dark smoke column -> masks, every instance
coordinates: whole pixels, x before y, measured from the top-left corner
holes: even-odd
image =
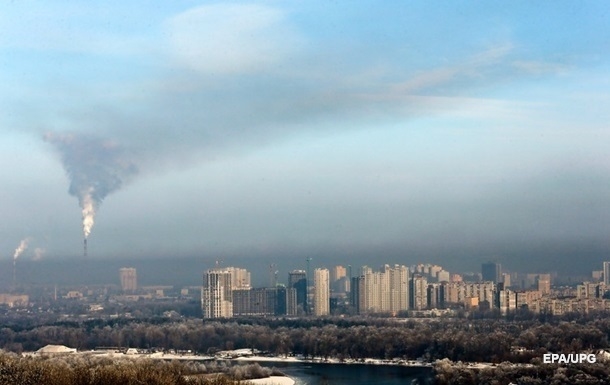
[[[105,197],[121,188],[123,184],[127,182],[137,174],[137,167],[129,158],[128,153],[115,142],[84,134],[65,134],[47,133],[44,137],[45,141],[53,144],[58,150],[61,156],[62,163],[70,180],[69,193],[78,198],[81,209],[84,239],[84,254],[87,255],[87,240],[93,227],[97,210]]]

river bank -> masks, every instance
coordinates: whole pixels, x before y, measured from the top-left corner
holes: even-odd
[[[397,366],[422,367],[431,368],[433,364],[417,360],[409,360],[399,359],[387,360],[367,358],[359,360],[353,359],[324,358],[320,357],[307,358],[291,356],[282,357],[278,356],[247,355],[238,357],[230,358],[231,361],[256,362],[275,362],[298,363],[334,364],[343,364],[347,365],[351,364],[362,365],[388,365]]]

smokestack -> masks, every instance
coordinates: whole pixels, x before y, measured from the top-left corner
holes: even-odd
[[[87,238],[84,238],[84,257],[87,257]]]
[[[13,259],[13,290],[16,290],[16,259]]]

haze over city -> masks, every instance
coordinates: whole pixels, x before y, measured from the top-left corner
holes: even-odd
[[[11,2],[0,4],[0,163],[1,246],[5,260],[10,261],[23,239],[29,244],[18,257],[29,260],[83,259],[83,237],[88,237],[89,260],[182,258],[271,260],[294,259],[291,269],[313,256],[315,265],[347,263],[353,259],[410,264],[427,261],[454,268],[478,269],[483,261],[494,259],[511,269],[588,273],[609,258],[610,200],[610,129],[610,34],[607,2],[588,2],[443,4],[363,1],[355,2],[116,2],[97,4],[54,1],[45,3]]]

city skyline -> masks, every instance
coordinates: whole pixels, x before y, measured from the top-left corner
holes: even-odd
[[[234,281],[241,281],[243,288],[254,287],[269,287],[269,266],[251,258],[231,259],[223,263],[197,258],[176,259],[134,259],[126,261],[122,259],[98,260],[69,259],[61,260],[47,259],[40,261],[20,260],[16,265],[14,282],[8,260],[0,270],[0,287],[6,290],[33,285],[89,285],[119,284],[117,271],[128,266],[138,271],[137,285],[195,285],[199,283],[201,271],[218,268],[223,269],[229,266],[240,266],[245,273],[234,277]],[[483,266],[489,262],[483,262],[476,266],[466,265],[440,265],[434,262],[408,262],[377,258],[365,260],[351,259],[345,260],[326,259],[310,265],[312,281],[313,271],[318,268],[345,271],[347,275],[337,279],[332,279],[331,289],[335,291],[350,291],[350,278],[362,275],[362,268],[371,268],[375,270],[384,270],[387,266],[402,265],[408,266],[412,274],[423,274],[438,281],[447,281],[483,279]],[[590,270],[566,273],[556,270],[552,264],[543,269],[534,268],[514,269],[514,266],[501,266],[501,282],[508,286],[523,286],[523,280],[528,282],[525,286],[537,285],[536,277],[542,275],[549,276],[565,285],[591,280],[600,282],[609,274],[604,274],[604,266],[610,262],[598,261]],[[299,303],[303,303],[304,290],[307,275],[306,266],[307,260],[295,261],[286,261],[272,264],[275,270],[273,282],[295,288],[299,287]]]
[[[202,314],[204,318],[226,318],[248,316],[304,316],[323,317],[333,315],[361,315],[388,314],[392,316],[404,316],[412,312],[430,315],[451,314],[456,309],[488,311],[492,309],[501,315],[508,315],[520,310],[561,315],[572,312],[606,311],[610,309],[607,267],[610,262],[604,260],[602,275],[597,275],[598,271],[593,271],[590,279],[575,285],[551,284],[558,278],[549,273],[509,274],[493,261],[481,264],[481,273],[467,279],[458,274],[449,274],[442,266],[431,264],[419,264],[411,266],[385,264],[378,270],[363,265],[355,276],[349,276],[349,288],[334,290],[335,284],[345,278],[346,267],[340,265],[329,268],[316,268],[313,272],[313,280],[308,280],[305,271],[297,269],[288,273],[288,285],[277,283],[273,286],[257,287],[233,285],[230,278],[236,270],[251,275],[246,269],[232,267],[208,269],[204,274],[201,295]],[[225,273],[228,278],[221,289],[209,276]],[[215,311],[224,297],[233,306],[222,312]],[[309,281],[309,286],[302,286]],[[214,296],[209,294],[218,291]]]
[[[354,275],[345,273],[352,270],[340,265],[329,268],[316,268],[308,288],[305,270],[289,271],[287,283],[282,282],[261,286],[252,284],[250,270],[233,266],[222,267],[217,265],[203,272],[201,281],[195,285],[168,284],[138,285],[135,267],[118,268],[119,282],[93,285],[20,285],[3,294],[1,302],[11,307],[27,305],[29,295],[51,294],[56,301],[59,296],[65,299],[81,299],[111,294],[128,301],[163,299],[192,300],[199,295],[203,318],[223,318],[246,316],[328,316],[332,314],[376,314],[405,315],[407,311],[423,312],[438,315],[447,310],[462,306],[466,310],[478,309],[483,310],[498,309],[503,316],[524,306],[535,312],[552,311],[555,315],[570,312],[584,312],[610,309],[606,267],[610,262],[603,261],[600,270],[591,271],[591,276],[576,284],[571,279],[563,280],[554,273],[510,273],[489,262],[481,264],[481,272],[474,275],[451,273],[439,265],[422,263],[410,266],[385,264],[376,269],[363,265]],[[335,285],[346,278],[352,283],[348,286]],[[501,272],[503,282],[494,282]],[[98,304],[94,304],[92,309],[104,309]]]
[[[610,226],[608,131],[610,93],[608,68],[610,31],[603,16],[607,7],[604,2],[535,4],[444,4],[386,2],[281,4],[268,2],[226,3],[180,1],[154,5],[144,2],[95,4],[59,2],[34,4],[8,3],[0,5],[0,83],[0,136],[2,236],[0,246],[7,260],[26,238],[30,246],[12,260],[83,258],[83,237],[88,237],[88,259],[211,257],[315,258],[381,256],[393,263],[406,263],[415,258],[475,266],[491,258],[515,270],[552,265],[569,272],[572,266],[589,270],[610,254],[607,230]]]

